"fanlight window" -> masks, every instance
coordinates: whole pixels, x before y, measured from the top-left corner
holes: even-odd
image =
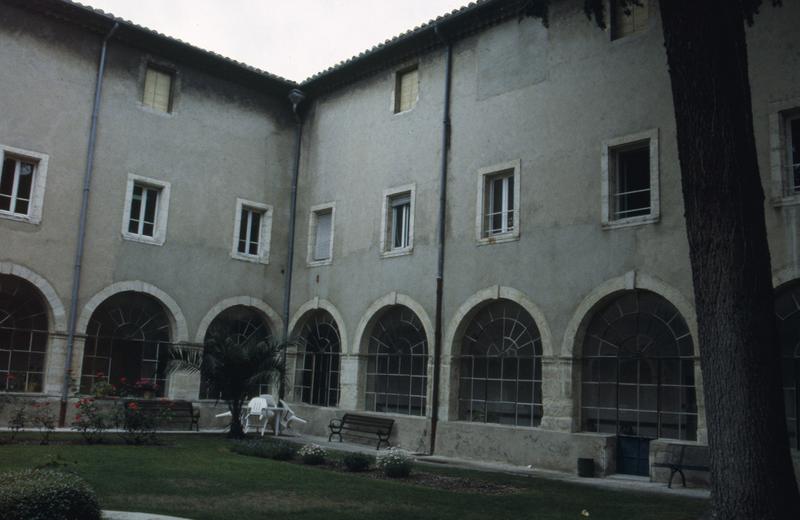
[[[800,449],[800,437],[797,433],[800,429],[800,403],[798,399],[800,395],[800,281],[777,290],[775,307],[778,323],[778,331],[782,354],[783,384],[784,396],[787,424],[791,443],[796,449]]]
[[[333,317],[327,311],[319,310],[306,319],[296,340],[297,346],[297,353],[294,384],[295,399],[311,404],[322,406],[337,406],[339,399],[340,343],[339,330]]]
[[[458,403],[459,419],[468,421],[497,423],[531,427],[539,425],[542,417],[541,359],[542,349],[539,331],[533,319],[520,305],[508,300],[501,300],[487,305],[477,313],[467,327],[461,340],[461,354],[458,360],[460,370]]]
[[[43,392],[45,359],[48,340],[48,317],[45,303],[38,290],[30,283],[20,278],[9,275],[0,275],[0,391],[25,392]]]
[[[370,411],[417,415],[425,415],[426,408],[427,370],[427,339],[425,331],[417,315],[408,308],[398,305],[384,311],[372,328],[369,339],[367,367],[366,409]]]
[[[242,345],[252,341],[254,342],[269,341],[272,337],[272,333],[268,325],[259,312],[251,307],[239,305],[228,308],[221,313],[210,323],[203,342],[213,339],[223,341],[228,337],[237,345]],[[219,399],[223,397],[214,387],[207,374],[201,370],[201,380],[200,399]],[[259,387],[252,390],[252,395],[257,395],[268,392],[268,389]]]
[[[170,339],[170,323],[167,315],[160,303],[149,295],[132,292],[123,292],[110,297],[97,308],[90,318],[85,345],[81,381],[81,392],[88,392],[97,380],[104,380],[115,386],[132,385],[150,389],[158,396],[164,396],[165,372],[169,357]]]
[[[694,353],[692,340],[687,324],[677,309],[660,295],[644,290],[630,290],[618,294],[599,308],[587,327],[583,344],[581,409],[583,430],[646,438],[696,439],[697,415],[694,376]]]

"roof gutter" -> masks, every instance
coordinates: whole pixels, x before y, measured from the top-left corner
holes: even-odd
[[[446,223],[447,181],[451,128],[450,107],[452,71],[452,42],[442,35],[439,23],[434,28],[435,34],[446,46],[445,80],[444,101],[442,125],[441,162],[440,166],[437,249],[436,299],[435,314],[432,386],[430,440],[429,445],[431,456],[435,451],[436,437],[438,421],[442,341],[442,329],[443,293]]]
[[[66,408],[72,376],[72,362],[76,329],[79,296],[81,281],[81,269],[84,250],[89,199],[93,170],[99,111],[102,97],[102,88],[107,58],[107,45],[109,40],[120,26],[116,21],[104,38],[102,43],[96,80],[95,89],[86,159],[86,167],[84,175],[83,189],[73,273],[73,280],[71,293],[64,376],[61,395],[61,403],[59,417],[59,426],[64,427],[66,416]]]

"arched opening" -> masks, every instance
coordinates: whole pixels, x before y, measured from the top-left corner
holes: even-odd
[[[425,415],[426,410],[428,349],[426,332],[418,316],[408,308],[402,305],[395,305],[383,311],[372,326],[368,342],[365,406],[368,411],[414,415]]]
[[[204,343],[214,336],[222,340],[229,338],[237,345],[242,345],[252,341],[259,342],[272,340],[272,332],[263,315],[255,308],[243,305],[236,305],[226,309],[214,318],[207,330],[204,339]],[[215,388],[207,373],[201,370],[201,378],[200,399],[219,399],[223,398],[220,391]],[[251,391],[253,396],[270,391],[263,385],[259,385]]]
[[[520,305],[510,300],[500,299],[487,304],[477,311],[466,326],[461,341],[461,349],[456,361],[459,369],[458,412],[459,420],[504,424],[533,427],[540,425],[542,414],[541,340],[539,331],[531,315]]]
[[[49,333],[49,328],[47,307],[44,299],[36,287],[28,281],[12,275],[0,274],[0,391],[19,392],[43,392],[45,365]]]
[[[796,281],[778,288],[776,295],[775,308],[778,325],[778,330],[782,359],[784,399],[787,424],[791,445],[800,451],[800,437],[797,433],[800,429],[800,403],[798,399],[800,395],[800,281]]]
[[[691,335],[685,320],[671,303],[656,293],[638,289],[619,292],[602,302],[592,314],[583,339],[581,366],[581,427],[583,431],[617,434],[619,440],[617,470],[622,473],[648,474],[649,440],[657,438],[697,440],[697,408],[694,379],[694,353]]]
[[[167,312],[158,300],[147,294],[129,291],[115,294],[100,304],[92,314],[88,324],[85,342],[81,380],[81,392],[89,392],[96,381],[105,381],[118,387],[131,386],[156,396],[164,396],[166,373],[171,337],[170,321]]]
[[[306,317],[295,340],[297,345],[297,356],[294,383],[294,391],[295,399],[309,404],[332,407],[337,405],[339,401],[339,387],[340,355],[341,349],[339,329],[333,316],[325,310],[317,309]]]

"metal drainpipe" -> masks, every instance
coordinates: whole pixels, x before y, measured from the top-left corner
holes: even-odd
[[[102,44],[96,81],[87,152],[78,232],[71,295],[66,351],[65,369],[61,395],[61,403],[59,417],[59,426],[63,427],[65,423],[67,402],[71,380],[72,370],[72,361],[76,328],[78,305],[78,299],[81,281],[81,268],[84,249],[87,218],[97,132],[97,125],[107,53],[107,45],[109,40],[119,27],[119,23],[115,22],[111,29],[104,38]]]
[[[295,136],[294,159],[291,188],[287,262],[285,273],[283,308],[283,340],[288,341],[289,330],[291,291],[292,283],[296,217],[297,188],[300,164],[303,123],[298,108],[305,98],[304,93],[298,89],[293,89],[289,94],[296,125]],[[283,399],[285,394],[284,381],[280,381],[279,398]],[[286,364],[286,350],[283,350],[283,363]]]
[[[438,232],[437,247],[438,251],[436,285],[436,297],[433,370],[431,427],[430,438],[430,452],[432,456],[435,451],[436,437],[438,422],[439,394],[441,361],[443,288],[445,242],[445,230],[448,160],[450,145],[451,126],[450,111],[450,101],[452,70],[452,43],[443,36],[440,30],[440,25],[435,25],[435,33],[446,46],[446,61],[444,103],[442,130],[439,209],[438,216]]]

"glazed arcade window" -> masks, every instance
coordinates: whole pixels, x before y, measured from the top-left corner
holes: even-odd
[[[169,204],[170,184],[166,182],[134,175],[129,175],[126,194],[122,232],[123,239],[156,245],[163,245],[165,239]]]

